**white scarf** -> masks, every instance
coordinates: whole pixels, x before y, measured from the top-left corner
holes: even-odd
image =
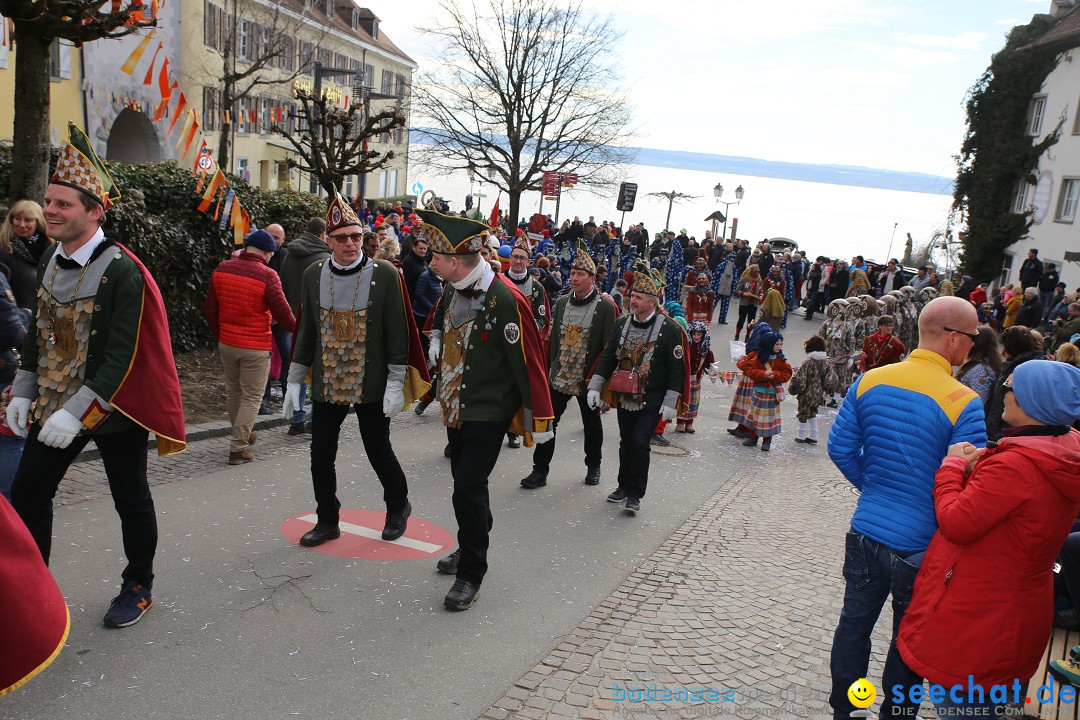
[[[475,267],[471,269],[467,275],[462,279],[451,283],[454,288],[460,290],[464,290],[477,283],[483,276],[486,270],[493,272],[489,263],[481,258]]]

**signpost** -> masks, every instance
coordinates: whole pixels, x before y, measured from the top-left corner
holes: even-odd
[[[633,211],[636,199],[636,194],[639,186],[635,183],[623,182],[620,186],[616,209],[622,212],[619,229],[621,234],[626,212]]]
[[[540,205],[538,212],[542,212],[544,200],[556,200],[556,208],[554,220],[555,224],[558,224],[559,207],[561,200],[561,192],[563,187],[571,188],[576,185],[579,179],[577,173],[566,173],[554,171],[545,171],[543,174],[542,185],[542,195]]]

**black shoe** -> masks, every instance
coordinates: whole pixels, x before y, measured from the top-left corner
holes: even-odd
[[[761,450],[766,452],[770,451],[771,447],[771,437],[762,440]]]
[[[418,401],[414,409],[414,413],[419,416],[422,415],[430,403],[430,402],[422,399]]]
[[[474,582],[458,578],[444,600],[444,604],[447,609],[458,611],[466,610],[473,604],[478,597],[480,585]]]
[[[300,422],[296,423],[291,423],[287,432],[288,435],[293,436],[303,434],[306,430],[304,422]]]
[[[514,434],[508,434],[508,439],[507,446],[512,449],[520,448],[522,443],[521,436]]]
[[[663,447],[667,447],[671,445],[670,441],[669,441],[662,435],[654,433],[650,440],[650,444],[651,444]]]
[[[819,440],[808,438],[806,438],[804,442],[808,444],[817,444]]]
[[[457,549],[449,555],[441,559],[437,563],[437,570],[440,574],[449,575],[456,575],[461,554],[461,550]]]
[[[385,520],[384,528],[381,536],[384,541],[392,541],[397,539],[404,535],[407,525],[407,521],[411,514],[411,503],[407,502],[403,511],[399,513],[387,513]]]
[[[535,489],[546,486],[546,473],[544,473],[534,469],[529,475],[520,481],[521,487],[529,489]]]
[[[631,514],[637,514],[640,510],[640,498],[628,497],[625,504],[625,509]]]
[[[613,503],[620,503],[628,497],[628,493],[622,488],[618,488],[607,497],[607,501]]]
[[[748,437],[742,442],[743,446],[752,447],[756,446],[757,442],[757,438]]]
[[[340,530],[338,526],[317,525],[313,529],[303,535],[298,543],[305,547],[314,547],[323,544],[329,540],[338,539],[340,536]]]
[[[835,400],[831,399],[826,403],[826,407],[831,408],[837,408],[838,406],[837,402]]]
[[[1055,627],[1071,631],[1075,631],[1080,630],[1080,617],[1075,610],[1071,608],[1055,611],[1053,626]]]
[[[744,438],[744,439],[748,437],[746,430],[741,426],[739,426],[735,428],[728,428],[727,432],[735,437]]]
[[[718,321],[718,324],[721,325],[726,325],[729,324],[725,321]]]
[[[601,475],[600,469],[599,465],[594,467],[589,467],[584,481],[585,485],[595,486],[599,484]]]
[[[801,444],[806,442],[806,439],[798,437],[797,437],[793,440],[797,443]]]
[[[447,443],[444,449],[444,457],[446,458],[450,458],[451,456],[451,448],[450,443]]]

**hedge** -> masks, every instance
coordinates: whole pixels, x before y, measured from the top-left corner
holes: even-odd
[[[180,352],[213,345],[214,339],[203,315],[203,305],[210,277],[216,265],[234,249],[232,229],[221,230],[212,213],[197,212],[196,178],[172,161],[131,165],[106,163],[122,195],[120,203],[108,212],[104,228],[106,235],[123,243],[137,255],[152,273],[162,292],[169,320],[174,352]],[[277,221],[285,228],[287,239],[302,233],[310,217],[324,217],[326,202],[317,196],[288,189],[266,192],[230,175],[229,182],[255,224],[261,227]],[[8,188],[11,163],[11,147],[0,146],[0,188]]]

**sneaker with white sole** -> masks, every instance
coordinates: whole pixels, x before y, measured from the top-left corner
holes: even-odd
[[[114,598],[104,618],[104,626],[112,628],[121,628],[130,626],[138,622],[141,618],[153,605],[150,589],[136,580],[127,580],[124,584],[120,594]]]

